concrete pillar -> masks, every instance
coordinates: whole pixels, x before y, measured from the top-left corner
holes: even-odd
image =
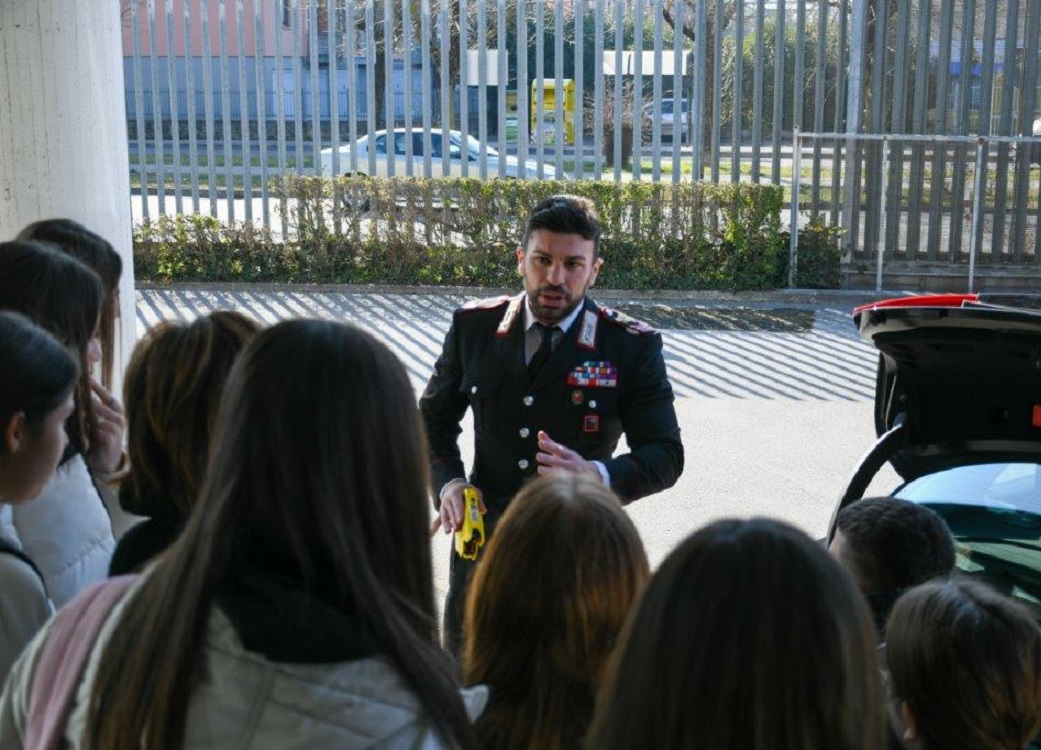
[[[34,220],[58,217],[73,218],[110,241],[124,259],[124,272],[120,288],[122,330],[116,358],[117,387],[121,390],[121,372],[135,340],[136,317],[134,304],[129,173],[124,94],[120,3],[111,0],[0,0],[0,239],[9,240],[23,227]]]

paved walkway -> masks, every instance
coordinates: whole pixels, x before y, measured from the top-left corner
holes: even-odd
[[[677,397],[797,399],[802,400],[867,400],[873,398],[876,355],[872,347],[860,340],[849,318],[849,307],[800,305],[782,301],[692,303],[688,301],[661,302],[646,300],[611,301],[614,306],[653,325],[663,332],[667,363]],[[429,376],[451,320],[452,311],[470,297],[453,294],[420,294],[361,292],[194,290],[156,288],[140,290],[136,299],[139,332],[164,319],[190,319],[199,314],[218,309],[236,309],[266,323],[297,317],[316,317],[349,321],[371,330],[400,356],[417,388],[421,388]]]

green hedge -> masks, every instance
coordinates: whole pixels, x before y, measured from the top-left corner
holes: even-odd
[[[691,183],[671,184],[454,179],[289,177],[273,188],[286,222],[287,241],[246,223],[223,224],[209,215],[164,216],[134,227],[135,275],[155,282],[212,281],[303,283],[378,283],[512,287],[517,285],[514,255],[528,210],[542,199],[562,191],[586,196],[595,202],[605,227],[600,252],[606,261],[597,284],[608,289],[761,289],[787,286],[787,237],[778,229],[783,191],[772,185]],[[834,264],[818,262],[803,254],[801,231],[799,271],[801,286],[838,286],[838,244],[830,230],[822,224],[807,241],[808,253],[834,256]],[[826,268],[826,278],[813,275]]]

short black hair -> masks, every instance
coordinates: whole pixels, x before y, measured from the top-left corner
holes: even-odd
[[[905,500],[892,497],[863,498],[842,509],[837,516],[837,528],[845,538],[847,555],[845,561],[865,593],[878,593],[898,590],[914,586],[936,577],[949,575],[954,568],[955,556],[953,538],[944,520],[930,508]]]
[[[592,201],[583,197],[572,195],[555,195],[541,202],[534,208],[529,216],[522,241],[522,247],[526,252],[531,233],[536,230],[543,230],[563,234],[576,234],[594,242],[594,259],[599,255],[599,241],[602,231],[599,217]]]

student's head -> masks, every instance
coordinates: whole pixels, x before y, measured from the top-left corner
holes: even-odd
[[[0,381],[0,503],[21,503],[38,495],[57,466],[67,443],[65,423],[73,409],[72,395],[78,378],[79,370],[75,357],[51,335],[20,314],[0,311]]]
[[[884,718],[875,651],[875,633],[866,604],[851,579],[819,544],[789,525],[768,519],[718,521],[696,532],[672,552],[652,578],[612,660],[587,747],[608,749],[641,747],[762,750],[785,747],[807,750],[872,750],[883,745]]]
[[[526,485],[515,498],[497,526],[470,588],[467,602],[463,667],[465,684],[490,684],[494,700],[477,722],[478,735],[487,747],[577,748],[589,725],[600,676],[627,615],[648,574],[648,563],[638,533],[614,494],[597,478],[561,473],[542,477]]]
[[[115,338],[115,322],[119,314],[119,282],[122,272],[122,259],[108,241],[73,220],[60,218],[41,220],[28,225],[18,235],[18,240],[33,240],[51,243],[64,252],[80,261],[97,273],[102,283],[103,295],[100,317],[91,346],[91,359],[99,359],[102,365],[102,382],[109,388],[112,381]]]
[[[1028,611],[978,581],[956,578],[926,583],[904,594],[895,605],[889,619],[886,649],[889,677],[889,713],[896,732],[906,747],[927,750],[1002,750],[1026,747],[1041,729],[1041,629]]]
[[[172,520],[185,520],[196,500],[202,481],[223,387],[237,356],[260,327],[256,322],[236,312],[213,312],[190,323],[164,322],[149,331],[138,343],[127,367],[124,382],[124,396],[128,433],[128,451],[131,469],[120,490],[120,499],[125,509],[133,513]]]
[[[909,501],[891,497],[864,498],[843,508],[837,515],[835,536],[830,547],[831,552],[853,576],[863,592],[870,594],[901,590],[936,577],[950,574],[955,565],[955,554],[952,536],[943,519],[929,508]]]
[[[70,442],[80,453],[88,449],[87,435],[92,433],[94,426],[87,353],[89,343],[96,328],[102,304],[102,287],[97,274],[75,259],[44,243],[16,241],[0,243],[0,310],[18,311],[48,331],[78,356],[81,373],[75,395],[75,410],[66,427]]]
[[[427,483],[427,450],[413,390],[401,361],[371,335],[355,327],[328,322],[299,320],[281,323],[254,336],[236,361],[226,384],[206,474],[196,506],[181,537],[131,601],[103,655],[91,703],[88,735],[96,748],[136,747],[169,748],[181,746],[189,700],[201,666],[204,631],[217,590],[238,573],[259,572],[355,618],[422,703],[436,728],[468,747],[469,723],[443,653],[436,647]]]
[[[537,205],[529,217],[521,244],[516,251],[519,273],[523,279],[528,300],[537,319],[544,324],[553,325],[566,318],[582,301],[589,287],[594,283],[601,265],[598,246],[601,230],[598,217],[591,201],[577,196],[559,195],[550,198]]]

